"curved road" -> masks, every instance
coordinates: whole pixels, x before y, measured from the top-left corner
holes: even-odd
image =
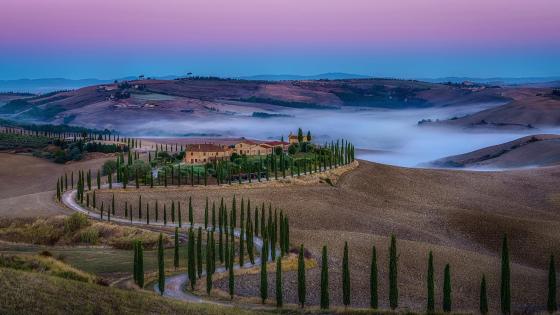
[[[179,300],[198,303],[205,303],[218,304],[227,306],[231,304],[221,303],[204,299],[196,295],[190,293],[183,289],[188,285],[188,277],[185,272],[180,274],[166,277],[165,286],[165,290],[163,296]],[[65,206],[74,211],[83,213],[94,219],[101,220],[100,214],[96,212],[90,211],[85,208],[76,201],[77,190],[69,190],[63,193],[61,201]],[[126,219],[119,217],[111,217],[111,222],[115,222],[128,225],[147,226],[143,221]],[[254,237],[254,245],[260,253],[264,242],[261,238]],[[149,226],[173,227],[179,225],[172,223],[164,224],[160,222],[153,222]],[[254,265],[249,262],[245,263],[242,268],[249,268],[260,264],[261,260],[260,256],[254,258],[256,259]],[[226,272],[224,267],[216,268],[216,273],[221,273]],[[238,239],[240,235],[240,229],[234,229],[234,234]],[[153,290],[160,293],[156,283]],[[194,224],[194,228],[201,226],[204,230],[204,225]],[[113,183],[113,187],[121,187],[121,185]],[[239,269],[240,265],[236,265],[233,269]],[[103,185],[102,188],[108,187],[108,185]]]

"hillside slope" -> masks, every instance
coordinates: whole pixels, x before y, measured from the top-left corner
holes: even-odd
[[[256,111],[279,111],[285,109],[335,109],[347,106],[390,108],[396,109],[459,105],[476,103],[505,102],[510,98],[502,95],[502,89],[498,87],[451,85],[431,83],[409,80],[377,79],[321,80],[275,82],[267,81],[232,80],[209,78],[192,78],[177,80],[151,80],[133,81],[85,87],[77,90],[51,93],[36,96],[25,99],[13,100],[0,108],[0,113],[18,119],[71,123],[93,126],[110,123],[116,125],[120,121],[134,122],[151,121],[155,119],[185,120],[203,118],[221,117],[225,115],[250,115]]]
[[[512,168],[538,166],[547,166],[560,164],[560,135],[534,135],[521,138],[505,143],[488,147],[467,153],[443,158],[435,161],[431,164],[441,167],[472,167],[495,168]]]

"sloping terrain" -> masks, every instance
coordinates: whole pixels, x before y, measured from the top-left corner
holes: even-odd
[[[380,276],[380,302],[382,307],[388,307],[387,275],[389,236],[394,233],[398,238],[399,262],[400,306],[414,310],[424,309],[426,300],[425,285],[428,251],[434,251],[436,266],[436,300],[441,301],[443,269],[446,263],[451,263],[454,310],[477,310],[480,280],[484,272],[488,280],[490,305],[493,310],[499,310],[500,241],[503,234],[508,234],[512,259],[512,280],[514,308],[518,310],[543,310],[546,304],[546,270],[549,254],[560,255],[560,236],[555,232],[560,226],[560,171],[559,167],[501,172],[477,172],[400,168],[361,161],[358,168],[342,176],[336,185],[322,184],[298,185],[293,184],[245,187],[184,187],[177,189],[159,190],[141,189],[143,202],[180,200],[185,204],[192,195],[195,212],[195,221],[202,221],[205,199],[218,200],[223,196],[229,204],[233,195],[251,199],[252,206],[270,202],[282,209],[290,218],[291,243],[294,248],[303,243],[314,258],[320,260],[322,245],[328,245],[332,304],[342,305],[341,285],[342,256],[344,241],[349,241],[352,297],[352,305],[368,306],[369,279],[368,274],[372,245],[377,247]],[[247,276],[236,279],[236,293],[248,295],[258,294],[258,276]],[[308,299],[310,304],[318,304],[320,272],[318,268],[308,272]],[[286,303],[297,302],[296,274],[288,273],[285,277]],[[121,209],[125,201],[134,202],[139,198],[136,190],[116,190],[117,209]],[[113,192],[98,193],[100,200],[110,201]]]
[[[250,115],[254,112],[279,111],[286,109],[334,109],[346,106],[377,107],[398,109],[471,104],[475,103],[504,102],[510,99],[502,95],[502,89],[498,87],[451,85],[405,80],[383,79],[316,80],[304,81],[284,81],[280,82],[264,81],[234,80],[211,78],[192,78],[172,80],[152,80],[132,81],[87,87],[72,91],[56,92],[10,101],[0,109],[0,113],[16,119],[78,124],[101,127],[111,126],[116,127],[124,121],[130,123],[151,121],[159,119],[180,120],[219,117],[226,115]]]
[[[507,95],[512,95],[514,101],[501,106],[488,109],[469,115],[462,117],[455,117],[448,120],[433,122],[429,121],[420,123],[423,125],[440,125],[457,127],[471,129],[511,129],[526,130],[541,127],[556,126],[560,125],[560,95],[553,94],[549,91],[535,93],[539,90],[535,90],[532,95],[525,93],[521,93],[509,91]]]
[[[467,153],[443,158],[435,161],[431,164],[441,167],[471,167],[494,168],[512,168],[525,167],[548,166],[560,164],[560,136],[556,135],[534,135],[524,137],[516,140]]]

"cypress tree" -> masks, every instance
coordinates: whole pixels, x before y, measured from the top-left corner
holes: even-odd
[[[268,286],[267,265],[267,260],[266,258],[268,254],[267,251],[267,243],[263,242],[262,254],[261,261],[260,284],[260,291],[261,301],[264,305],[268,296]]]
[[[178,212],[178,223],[180,229],[182,226],[182,219],[181,206],[181,202],[179,201],[177,202]]]
[[[230,264],[228,270],[229,270],[228,285],[229,292],[230,296],[230,299],[233,299],[234,295],[234,283],[235,285],[234,274],[233,262],[234,258],[234,249],[232,245],[230,252],[228,253],[229,257],[229,262]]]
[[[451,312],[451,281],[450,268],[449,264],[446,264],[444,272],[444,276],[443,295],[443,308],[444,312]]]
[[[158,288],[160,292],[161,296],[162,295],[164,294],[165,286],[165,278],[164,257],[164,251],[163,238],[161,233],[160,232],[158,243]]]
[[[554,257],[555,256],[551,255],[550,258],[548,274],[548,290],[547,309],[549,313],[553,313],[557,311],[556,290],[556,275]]]
[[[215,231],[216,227],[216,218],[215,207],[215,203],[213,200],[212,207],[212,216],[211,221],[212,227]]]
[[[196,283],[196,273],[195,248],[195,239],[193,230],[190,227],[188,234],[188,262],[187,266],[188,270],[188,275],[191,286],[191,289],[194,290]]]
[[[206,197],[205,211],[204,214],[204,228],[207,229],[208,227],[208,212],[209,208],[207,207],[209,207],[208,202],[208,197]]]
[[[244,261],[244,241],[243,224],[241,224],[239,239],[239,266],[242,267],[243,267]],[[232,243],[234,239],[232,236]]]
[[[427,282],[427,292],[428,296],[427,301],[427,313],[431,314],[435,311],[434,284],[434,276],[433,255],[431,250],[429,253],[428,267]]]
[[[149,204],[147,201],[146,206],[146,222],[149,226],[150,222],[150,217]]]
[[[134,260],[133,263],[133,277],[134,283],[138,284],[138,243],[137,241],[133,241]]]
[[[374,309],[378,309],[378,274],[377,265],[376,252],[376,248],[374,245],[372,248],[371,266],[370,273],[370,307]]]
[[[299,253],[298,258],[298,300],[301,307],[302,308],[304,307],[306,298],[305,268],[304,253],[304,249],[303,244],[301,244]]]
[[[104,205],[104,204],[102,201],[100,212],[100,217],[102,221],[103,219]]]
[[[178,227],[175,228],[174,247],[174,267],[176,270],[179,266],[179,236]]]
[[[193,226],[194,222],[193,216],[192,199],[193,198],[189,197],[189,221],[191,226]]]
[[[163,217],[164,225],[167,225],[167,216],[166,205],[164,202]]]
[[[488,313],[488,307],[487,292],[485,275],[483,274],[480,287],[480,298],[479,309],[481,314],[484,315]]]
[[[327,246],[323,246],[322,252],[321,273],[321,290],[320,294],[321,298],[320,301],[320,305],[321,309],[329,309],[330,304],[329,289],[329,282],[328,267]]]
[[[172,201],[171,208],[171,219],[172,223],[175,223],[175,205],[174,201]]]
[[[101,189],[101,177],[99,169],[97,172],[97,185],[98,189]]]
[[[351,298],[350,293],[350,277],[349,264],[348,249],[348,245],[346,241],[345,243],[343,257],[342,271],[342,275],[343,297],[343,303],[346,307],[351,304],[350,303]]]
[[[398,307],[398,297],[397,274],[398,272],[397,267],[398,263],[397,260],[397,256],[396,239],[394,235],[391,235],[391,241],[389,249],[389,298],[390,306],[393,310]]]
[[[283,305],[283,294],[282,273],[282,262],[281,257],[278,257],[276,263],[276,305],[281,308]]]
[[[138,241],[138,268],[137,283],[142,289],[144,286],[144,276],[143,257],[143,246],[141,241]]]
[[[196,248],[197,271],[198,278],[201,278],[202,274],[203,265],[202,256],[202,229],[200,226],[198,229],[198,234]]]
[[[507,237],[505,234],[503,237],[502,249],[501,268],[501,310],[502,314],[510,314],[511,310],[511,299],[510,276],[510,270],[509,253],[507,241]]]
[[[210,236],[210,232],[208,231],[207,230],[207,234],[206,255],[206,291],[208,295],[210,295],[212,288],[212,277],[213,273],[212,266],[212,255],[215,255],[212,251]]]

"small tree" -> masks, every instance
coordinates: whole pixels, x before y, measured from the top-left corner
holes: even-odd
[[[188,270],[188,275],[191,286],[191,289],[194,290],[196,283],[196,274],[195,241],[195,237],[192,228],[189,229],[188,238],[188,262],[187,266]]]
[[[396,237],[392,234],[389,250],[389,298],[390,306],[393,310],[398,307],[398,291],[397,280],[398,272],[397,267],[398,263],[397,258]]]
[[[371,266],[370,275],[370,307],[374,309],[378,309],[378,275],[376,255],[376,248],[374,245],[372,248]]]
[[[330,304],[329,291],[329,284],[328,265],[327,246],[323,246],[322,252],[321,271],[321,296],[320,305],[321,309],[329,309]]]
[[[481,314],[484,315],[488,313],[488,306],[487,293],[487,289],[485,275],[483,275],[482,278],[480,286],[480,298],[479,309]]]
[[[137,283],[139,287],[143,288],[144,286],[144,275],[143,256],[143,246],[141,241],[138,241],[138,252],[137,256],[138,262],[137,270],[138,272],[137,279]]]
[[[450,268],[449,264],[446,264],[444,271],[444,275],[443,296],[443,308],[444,312],[451,312],[451,303],[452,305],[451,296],[451,281]]]
[[[179,236],[178,227],[175,228],[174,247],[174,267],[176,270],[179,266]]]
[[[510,275],[510,270],[509,253],[507,240],[507,236],[505,234],[503,237],[502,249],[501,268],[501,308],[502,314],[511,314],[511,298]]]
[[[229,269],[228,285],[230,297],[230,299],[233,299],[234,295],[234,288],[235,284],[234,273],[233,263],[234,257],[234,248],[232,245],[230,252],[228,253],[229,257],[229,262],[230,264],[228,269]]]
[[[350,295],[350,277],[349,264],[348,249],[348,245],[346,241],[345,243],[343,256],[342,271],[342,275],[343,297],[343,303],[346,307],[351,304],[350,303],[351,296]]]
[[[282,273],[282,262],[281,257],[278,257],[276,263],[276,305],[281,308],[283,305],[283,294]]]
[[[165,278],[164,257],[164,251],[163,238],[161,233],[159,234],[158,247],[158,288],[162,296],[164,294],[165,286]]]
[[[303,244],[301,244],[299,253],[298,258],[298,300],[301,307],[302,308],[304,307],[306,298],[306,289],[305,268],[304,253],[304,249]]]
[[[427,301],[427,313],[432,313],[435,311],[434,290],[434,276],[433,255],[431,250],[429,253],[428,265],[427,284],[427,292],[428,296]]]
[[[553,313],[557,311],[556,290],[556,275],[554,257],[552,254],[550,257],[548,276],[548,290],[547,309],[549,313]]]
[[[260,281],[260,291],[261,301],[264,305],[268,296],[268,287],[267,264],[267,260],[266,258],[268,254],[267,251],[267,242],[263,242],[264,244],[262,250],[261,262]]]

